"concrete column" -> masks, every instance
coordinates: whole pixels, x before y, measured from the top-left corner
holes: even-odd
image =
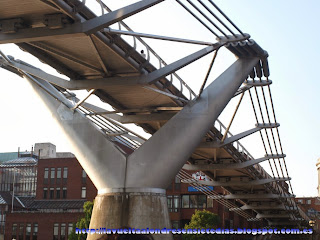
[[[140,188],[139,192],[123,193],[124,192],[99,194],[98,195],[95,200],[92,218],[90,224],[90,229],[99,226],[107,226],[107,228],[129,228],[127,227],[143,230],[161,229],[165,228],[170,229],[171,225],[167,205],[167,199],[164,191],[144,192],[140,192],[144,190]],[[172,235],[170,234],[166,235],[162,234],[152,234],[153,240],[172,240]],[[88,235],[88,240],[96,240],[102,236],[97,234]]]

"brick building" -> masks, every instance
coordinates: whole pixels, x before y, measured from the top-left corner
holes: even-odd
[[[31,194],[15,194],[13,200],[13,211],[11,211],[12,205],[12,187],[14,184],[16,190],[18,186],[17,181],[4,188],[9,191],[0,192],[0,226],[6,231],[3,239],[8,240],[16,239],[23,240],[51,239],[58,240],[67,240],[69,234],[72,229],[73,223],[77,221],[83,214],[83,205],[85,201],[91,201],[95,198],[97,191],[95,187],[82,168],[73,154],[56,152],[55,145],[48,143],[36,144],[34,151],[27,153],[19,154],[20,158],[2,162],[7,169],[9,161],[17,163],[28,157],[33,159],[32,161],[35,165],[36,186],[34,191],[29,191]],[[167,189],[168,208],[173,228],[183,228],[185,224],[189,222],[196,209],[206,209],[217,214],[220,219],[220,224],[216,227],[225,228],[249,228],[256,227],[254,222],[250,222],[201,192],[197,188],[193,187],[176,177]],[[224,189],[217,187],[207,187],[219,194],[224,194]],[[125,152],[130,152],[130,150],[121,145]],[[190,175],[196,175],[196,173],[188,171]],[[24,176],[22,173],[21,178],[23,183]]]
[[[312,227],[318,232],[319,232],[320,222],[320,197],[298,197],[295,199],[298,205],[307,215],[312,221],[315,221],[315,225]]]
[[[229,210],[229,209],[203,193],[196,188],[191,186],[187,183],[182,182],[177,176],[171,184],[166,191],[167,195],[169,213],[173,228],[184,228],[185,224],[189,223],[192,216],[195,212],[195,210],[201,210],[205,209],[214,213],[218,215],[220,219],[220,224],[216,227],[221,228],[254,228],[259,226],[263,226],[264,222],[251,222],[234,212]],[[214,190],[217,194],[225,195],[224,190],[220,187],[205,187],[209,190]],[[248,236],[225,236],[231,239],[242,239]],[[196,175],[197,173],[191,171],[187,171],[190,175]],[[239,204],[235,201],[232,202],[236,205]],[[175,236],[175,237],[179,238],[179,236]]]
[[[40,240],[45,239],[66,240],[71,230],[73,225],[79,218],[83,216],[83,206],[84,202],[93,200],[97,194],[97,190],[73,154],[56,152],[55,145],[48,143],[36,144],[33,153],[36,155],[32,157],[36,163],[36,183],[35,194],[16,194],[12,197],[12,187],[7,187],[8,191],[0,192],[0,221],[3,220],[4,232],[4,239],[7,240],[17,239],[22,240]],[[15,186],[15,191],[19,185],[15,182],[9,186]],[[13,211],[11,211],[12,207],[12,200],[13,198]],[[23,180],[24,175],[20,176]],[[39,159],[37,155],[41,155]]]

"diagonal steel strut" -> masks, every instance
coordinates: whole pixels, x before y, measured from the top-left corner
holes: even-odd
[[[24,64],[16,61],[12,61],[8,64],[20,70],[27,72],[32,75],[39,78],[43,79],[53,84],[69,90],[94,89],[101,89],[106,88],[110,86],[114,86],[145,85],[151,84],[184,67],[214,51],[221,47],[221,44],[214,44],[213,46],[209,46],[189,55],[178,60],[166,66],[152,72],[148,74],[135,77],[113,77],[94,79],[88,79],[76,80],[72,79],[68,81],[59,77],[49,74],[37,68],[31,67]]]
[[[88,35],[92,34],[98,31],[115,23],[133,15],[157,4],[165,0],[144,0],[138,2],[103,15],[86,21],[72,24],[59,29],[51,29],[44,27],[19,29],[16,33],[0,33],[0,44],[9,43],[16,43],[37,41],[41,41],[51,39],[63,38],[70,37]]]
[[[166,188],[175,175],[182,167],[194,150],[198,145],[205,134],[207,133],[214,122],[231,99],[242,83],[246,78],[259,59],[257,58],[249,58],[247,59],[239,59],[204,90],[200,98],[190,102],[178,113],[172,118],[146,142],[142,146],[129,156],[127,171],[126,188],[135,187],[147,187]]]

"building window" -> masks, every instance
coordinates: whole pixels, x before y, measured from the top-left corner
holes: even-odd
[[[59,184],[61,183],[61,168],[57,168],[57,178],[56,183]]]
[[[45,168],[44,171],[44,184],[48,184],[49,170],[49,168]]]
[[[189,208],[190,207],[189,204],[190,206],[189,201],[189,195],[182,195],[182,208]]]
[[[82,187],[81,194],[81,198],[86,198],[86,187]]]
[[[233,220],[230,220],[230,227],[231,229],[234,228],[234,224]]]
[[[175,190],[180,190],[181,182],[180,178],[177,177],[179,176],[175,176],[175,182],[174,187],[175,185]]]
[[[24,239],[28,240],[31,240],[31,223],[27,223],[26,226],[26,238]]]
[[[207,199],[206,195],[182,195],[182,208],[206,208],[207,204]]]
[[[67,198],[67,189],[65,186],[63,189],[63,193],[62,198],[65,199]]]
[[[51,168],[50,181],[51,184],[54,184],[55,176],[55,168]]]
[[[67,182],[68,173],[68,169],[69,168],[65,167],[63,169],[63,183],[66,184]]]
[[[59,199],[60,199],[60,194],[61,196],[60,192],[61,192],[60,188],[56,188],[56,198]]]
[[[6,216],[5,209],[3,209],[1,210],[0,208],[0,235],[5,233],[5,218]]]
[[[68,236],[72,233],[73,227],[73,223],[69,223],[68,226]]]
[[[13,223],[12,226],[12,239],[17,239],[17,228],[18,228],[16,223]]]
[[[43,198],[46,199],[47,199],[47,196],[48,188],[43,188]]]
[[[198,196],[196,195],[189,195],[190,201],[190,208],[198,208],[198,201],[197,203]]]
[[[309,204],[310,206],[311,202],[311,199],[307,199],[309,200],[306,200],[306,204]]]
[[[207,208],[207,196],[205,195],[198,195],[198,208],[202,208],[203,209]]]
[[[170,212],[178,212],[180,207],[180,197],[177,195],[171,196],[173,195],[169,196],[171,195],[167,196],[168,204],[169,213]]]
[[[65,223],[61,223],[60,234],[60,240],[66,240],[66,224]]]
[[[21,224],[20,222],[19,227],[19,236],[18,240],[23,240],[24,236],[24,224]]]
[[[54,188],[50,188],[50,199],[53,199],[54,197]]]
[[[58,240],[59,236],[59,224],[57,223],[54,224],[53,235],[53,240]]]
[[[33,228],[33,239],[31,240],[37,240],[38,232],[38,224],[36,223],[34,223]]]
[[[85,185],[86,181],[87,175],[84,169],[82,171],[82,183],[84,183]]]
[[[169,211],[170,212],[172,212],[173,204],[173,196],[168,195],[167,198],[167,203]]]

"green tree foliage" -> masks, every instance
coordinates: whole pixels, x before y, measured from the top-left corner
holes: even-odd
[[[194,214],[192,216],[190,223],[185,225],[184,229],[207,229],[216,228],[220,221],[218,215],[206,210],[200,211],[201,210],[196,210]],[[182,240],[217,240],[221,237],[214,234],[184,234],[182,238],[184,239]]]
[[[75,229],[77,228],[81,229],[85,228],[85,229],[89,228],[90,221],[92,213],[94,203],[90,201],[86,201],[88,202],[85,202],[83,207],[84,211],[84,217],[79,219],[77,223],[73,225],[73,229],[71,233],[68,237],[68,240],[86,240],[87,236],[87,234],[75,234]]]

